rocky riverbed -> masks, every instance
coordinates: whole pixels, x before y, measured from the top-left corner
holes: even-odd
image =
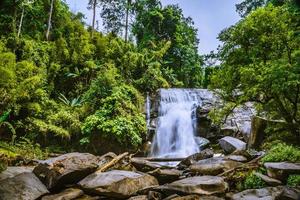
[[[259,163],[264,154],[260,152],[251,152],[247,151],[243,142],[237,139],[227,136],[218,142],[224,153],[215,155],[213,150],[208,148],[200,152],[183,159],[174,165],[170,166],[167,159],[144,158],[125,153],[117,156],[113,153],[97,156],[87,153],[69,153],[45,160],[35,160],[31,166],[12,166],[0,174],[0,200],[32,200],[36,199],[49,200],[81,200],[104,199],[157,200],[212,200],[231,199],[235,200],[276,199],[289,200],[287,199],[299,200],[300,189],[286,186],[287,175],[300,173],[300,163],[289,163],[285,162],[273,163]],[[263,166],[267,170],[266,174],[254,173],[266,183],[266,188],[239,191],[235,186],[239,178],[232,175],[238,172],[249,171]]]

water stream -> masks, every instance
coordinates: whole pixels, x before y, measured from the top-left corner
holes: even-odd
[[[151,156],[156,157],[167,157],[171,158],[180,157],[185,157],[200,151],[196,142],[195,137],[195,132],[197,120],[196,119],[196,110],[199,105],[201,105],[201,99],[197,90],[183,89],[160,89],[159,114],[156,131],[155,135],[153,139],[151,152]]]

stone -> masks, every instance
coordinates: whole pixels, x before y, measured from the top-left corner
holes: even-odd
[[[213,157],[215,158],[210,158],[198,161],[197,163],[192,164],[189,168],[191,172],[195,174],[208,175],[217,175],[225,171],[236,167],[241,165],[241,163],[234,161],[225,159],[224,157]]]
[[[253,173],[258,177],[262,179],[263,181],[267,183],[267,185],[271,186],[275,186],[282,185],[282,182],[276,179],[271,178],[267,176],[257,172]]]
[[[129,200],[148,200],[148,199],[147,195],[138,195],[140,196],[135,196],[128,199]]]
[[[79,186],[85,191],[92,194],[118,198],[127,198],[131,196],[140,190],[147,187],[154,186],[158,185],[158,181],[154,177],[147,174],[136,172],[116,170],[105,172],[96,172],[88,176],[79,182]]]
[[[296,163],[280,162],[268,162],[263,164],[266,167],[268,176],[285,182],[290,174],[300,174],[300,163]]]
[[[281,195],[284,189],[284,187],[280,186],[276,187],[268,187],[260,189],[249,189],[233,195],[231,198],[233,200],[277,200]]]
[[[75,199],[76,200],[95,200],[104,199],[102,197],[96,196],[90,196],[85,194]]]
[[[173,182],[179,179],[179,178],[183,173],[182,171],[175,169],[157,169],[155,170],[147,173],[149,174],[155,177],[156,177],[160,184],[163,184]]]
[[[226,183],[222,177],[212,176],[193,176],[195,177],[191,177],[176,181],[175,182],[158,187],[158,189],[164,192],[176,193],[176,194],[180,193],[185,194],[192,194],[207,195],[220,194],[224,193],[227,189],[228,188],[228,184]]]
[[[82,190],[74,188],[69,188],[57,194],[48,195],[41,198],[41,200],[72,200],[76,199],[84,194],[84,192]]]
[[[154,191],[149,191],[147,196],[148,200],[161,200],[162,198],[162,194],[158,192]]]
[[[256,157],[260,155],[256,155],[258,153],[256,151],[255,154],[255,155],[254,155],[250,154],[247,150],[235,150],[234,152],[229,155],[231,155],[242,156],[246,158],[248,159],[246,160],[254,159],[252,158]]]
[[[43,183],[31,172],[24,172],[11,177],[7,178],[0,181],[0,199],[3,200],[34,200],[48,193],[50,193],[49,192]]]
[[[200,160],[201,160],[213,157],[214,153],[211,149],[206,149],[198,153],[192,154],[194,155],[189,156],[183,160],[178,164],[178,167],[181,168],[187,167],[196,162]]]
[[[219,140],[219,143],[221,147],[224,151],[224,152],[229,154],[235,151],[236,150],[245,150],[246,148],[246,143],[240,140],[233,137],[227,136]]]
[[[197,144],[198,145],[200,150],[203,150],[209,146],[210,142],[209,140],[203,137],[195,137],[195,140]]]
[[[296,189],[297,188],[291,188],[286,186],[286,188],[285,186],[282,192],[278,198],[275,200],[299,200],[300,198],[300,188]]]
[[[29,173],[33,171],[33,167],[8,167],[6,170],[1,173],[0,174],[0,181],[8,178],[12,178],[19,174],[21,174],[27,172]]]
[[[226,159],[238,162],[246,162],[249,160],[245,157],[240,155],[229,155],[225,157]]]
[[[35,167],[33,171],[40,179],[46,186],[48,189],[54,191],[62,187],[67,184],[75,184],[82,179],[88,175],[94,172],[100,166],[107,162],[106,158],[102,157],[97,157],[91,154],[85,153],[69,153],[55,158],[51,158],[41,163],[36,167]]]
[[[131,164],[139,171],[143,172],[147,172],[152,171],[159,168],[166,168],[166,166],[161,165],[161,164],[149,161],[142,158],[131,158]]]
[[[189,196],[178,197],[171,199],[174,200],[223,200],[225,199],[213,196],[205,196],[191,195],[187,195]]]

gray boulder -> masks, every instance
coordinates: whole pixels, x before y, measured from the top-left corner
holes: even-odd
[[[276,179],[271,178],[267,176],[257,172],[256,172],[253,174],[260,178],[265,182],[267,183],[267,185],[271,186],[275,186],[282,185],[282,182]]]
[[[158,163],[149,161],[142,158],[131,158],[131,164],[139,171],[143,172],[147,172],[152,171],[159,168],[164,168],[166,167]]]
[[[3,179],[0,182],[0,199],[3,200],[34,200],[48,193],[49,192],[43,183],[31,172],[24,172],[18,174],[14,176],[10,176],[9,178]]]
[[[156,177],[160,184],[163,184],[173,182],[179,179],[179,178],[183,173],[182,171],[175,169],[157,169],[155,170],[147,173],[149,174],[155,177]]]
[[[198,162],[197,161],[213,157],[214,153],[213,151],[209,149],[206,149],[198,153],[192,154],[194,155],[189,156],[183,160],[178,164],[178,167],[181,168],[187,167],[194,163]]]
[[[84,192],[82,190],[74,188],[69,188],[57,194],[49,195],[42,197],[42,199],[40,200],[72,200],[77,199],[77,198],[82,196],[83,194],[84,196]]]
[[[224,152],[229,154],[235,151],[236,150],[245,150],[246,148],[246,143],[236,138],[228,136],[225,137],[219,140],[219,143],[221,147],[224,151]]]
[[[223,157],[213,157],[215,158],[210,158],[198,161],[197,163],[192,164],[189,168],[191,172],[195,174],[208,175],[217,175],[225,171],[236,167],[241,165],[241,163],[239,162],[234,161],[226,159]]]
[[[1,173],[0,174],[0,181],[8,178],[12,178],[18,175],[19,174],[21,174],[26,172],[31,173],[33,171],[33,167],[8,167],[6,170]]]
[[[277,179],[282,181],[286,181],[289,175],[294,174],[300,174],[300,163],[296,163],[280,162],[268,162],[263,165],[266,167],[268,176],[273,177],[271,178]]]
[[[228,186],[228,185],[224,180],[223,178],[215,176],[193,176],[195,177],[191,177],[176,181],[172,183],[162,186],[158,187],[158,189],[164,192],[171,193],[196,194],[203,195],[210,195],[223,193],[227,190]]]
[[[88,153],[69,153],[58,157],[49,159],[40,163],[37,167],[35,167],[33,171],[40,179],[46,186],[50,190],[56,190],[62,187],[67,184],[75,184],[82,179],[88,175],[94,172],[98,167],[103,165],[111,159],[112,159],[110,154],[105,157],[98,157]]]
[[[140,190],[147,187],[154,186],[158,185],[158,181],[154,177],[147,174],[135,172],[127,171],[115,170],[105,172],[96,172],[86,177],[86,178],[79,182],[79,186],[85,191],[92,194],[118,198],[127,198],[131,196]]]

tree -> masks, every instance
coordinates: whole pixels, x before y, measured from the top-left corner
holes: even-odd
[[[30,5],[35,2],[32,0],[28,0],[22,3],[22,11],[19,24],[18,32],[17,37],[19,38],[21,33],[23,22],[23,20],[25,12],[25,7],[29,7],[30,10]]]
[[[221,61],[221,68],[216,72],[212,78],[212,88],[218,89],[223,98],[228,102],[233,102],[241,104],[247,101],[252,101],[256,103],[259,112],[270,118],[279,119],[284,119],[287,124],[286,128],[292,132],[299,136],[300,114],[299,110],[300,102],[300,71],[299,67],[300,43],[296,30],[299,29],[299,24],[295,26],[293,22],[291,13],[284,7],[275,7],[271,5],[264,8],[260,8],[252,12],[245,18],[235,25],[222,32],[218,38],[225,43],[219,51],[219,58]]]
[[[49,36],[51,27],[52,13],[53,13],[54,1],[56,0],[51,0],[49,14],[47,26],[46,37],[47,40],[49,40]]]
[[[96,9],[99,5],[101,2],[100,0],[89,0],[88,7],[88,9],[92,9],[93,11],[92,27],[92,31],[91,33],[92,37],[93,37],[95,29],[96,13]]]

